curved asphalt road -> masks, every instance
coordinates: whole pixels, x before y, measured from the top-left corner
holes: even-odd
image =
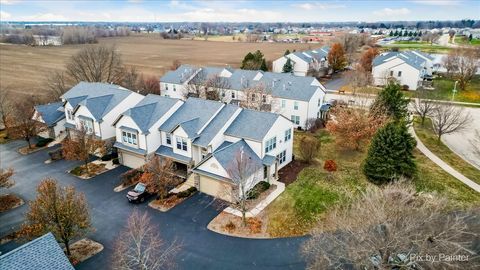
[[[180,269],[304,269],[305,265],[298,251],[301,244],[305,238],[292,238],[261,240],[235,238],[222,235],[210,231],[205,227],[220,211],[217,207],[213,198],[202,194],[197,194],[166,213],[160,212],[149,207],[145,204],[137,205],[132,205],[127,202],[125,195],[127,191],[116,193],[112,190],[119,183],[119,175],[128,169],[124,167],[119,167],[89,180],[81,180],[65,172],[74,167],[78,162],[61,160],[50,164],[43,164],[48,157],[47,150],[43,150],[27,156],[23,156],[17,153],[16,149],[26,144],[20,141],[16,141],[8,144],[0,145],[0,168],[14,167],[16,172],[14,179],[17,184],[8,190],[0,190],[1,194],[11,192],[18,194],[26,201],[34,199],[36,194],[35,189],[41,179],[48,176],[56,178],[62,185],[74,185],[78,191],[85,193],[89,204],[95,232],[88,234],[90,238],[103,244],[106,248],[100,253],[78,265],[76,269],[108,269],[110,264],[113,243],[119,232],[125,224],[128,217],[134,208],[150,213],[153,223],[158,225],[161,234],[165,241],[171,241],[175,239],[182,244],[182,249],[176,260]],[[19,208],[0,214],[0,237],[16,229],[23,221],[24,214],[28,209],[27,203]],[[0,246],[0,252],[6,252],[20,245],[14,242]]]

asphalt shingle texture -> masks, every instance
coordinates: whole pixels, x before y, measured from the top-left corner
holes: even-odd
[[[280,115],[272,113],[266,112],[256,111],[247,109],[243,109],[237,117],[227,129],[225,132],[225,135],[230,135],[235,137],[249,139],[257,141],[262,141],[267,133],[271,128]]]
[[[39,105],[35,106],[36,111],[40,114],[43,120],[49,127],[52,126],[59,121],[65,118],[65,114],[63,110],[58,110],[63,106],[63,102],[54,102],[56,103],[52,103],[43,105]]]

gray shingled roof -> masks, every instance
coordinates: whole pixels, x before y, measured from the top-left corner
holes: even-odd
[[[258,71],[215,67],[202,67],[198,74],[195,76],[203,76],[207,79],[220,74],[225,68],[233,74],[229,77],[223,77],[228,83],[231,89],[241,91],[247,88],[263,85],[268,93],[276,97],[290,99],[305,101],[309,101],[316,92],[319,87],[312,85],[314,78],[307,76],[298,76],[288,73],[278,73]],[[166,79],[164,75],[160,80],[161,82],[176,83],[170,78],[175,77],[180,77],[186,68],[182,65],[178,70],[169,72]],[[254,79],[258,74],[262,75],[260,79],[254,81]],[[191,68],[195,67],[189,66]],[[176,74],[175,76],[171,74]]]
[[[167,112],[178,102],[178,99],[170,98],[152,94],[149,94],[133,107],[123,113],[122,115],[130,116],[140,129],[142,133],[148,133],[149,129]]]
[[[196,70],[198,70],[198,68],[194,66],[184,64],[179,67],[175,70],[171,71],[169,71],[160,78],[160,82],[179,84],[183,84],[189,77],[193,75]]]
[[[100,121],[105,115],[133,92],[127,89],[117,85],[105,83],[99,83],[81,82],[65,93],[62,97],[68,101],[74,108],[80,105],[86,106],[97,121]]]
[[[61,109],[63,105],[63,102],[54,102],[56,103],[52,103],[43,105],[39,105],[35,106],[35,110],[40,114],[44,122],[50,127],[52,126],[59,121],[65,118],[65,112]]]
[[[243,153],[243,157],[250,159],[247,166],[250,171],[246,174],[250,175],[264,166],[262,161],[246,142],[246,141],[242,139],[230,145],[217,150],[212,155],[227,172],[233,166],[236,161],[235,160],[240,153]]]
[[[227,122],[235,113],[239,108],[238,106],[230,104],[226,104],[221,110],[215,117],[206,127],[201,133],[199,137],[193,141],[194,144],[203,147],[207,147],[215,136],[217,135]]]
[[[426,61],[425,59],[420,56],[416,54],[417,53],[421,54],[421,55],[430,59],[432,58],[426,54],[415,51],[415,54],[413,51],[402,51],[400,52],[389,52],[381,54],[374,58],[373,62],[373,66],[377,66],[384,63],[389,59],[393,57],[396,57],[402,60],[407,64],[413,67],[418,70],[420,70],[424,68]]]
[[[5,254],[0,256],[0,269],[17,270],[48,269],[51,270],[74,270],[74,267],[70,263],[68,259],[65,255],[61,247],[60,247],[51,233],[48,233],[27,243]]]
[[[267,133],[271,128],[274,124],[277,119],[281,116],[277,114],[266,112],[256,111],[247,109],[243,109],[240,113],[228,128],[225,132],[225,135],[228,135],[236,137],[250,139],[258,141],[262,141]]]
[[[330,49],[330,47],[326,46],[320,48],[312,50],[304,51],[300,51],[292,53],[290,53],[298,57],[308,63],[310,63],[315,59],[318,61],[322,60],[322,59],[327,57]]]
[[[197,137],[200,130],[215,114],[224,104],[220,102],[213,101],[196,98],[191,97],[186,100],[165,123],[163,123],[159,129],[166,132],[171,132],[175,128],[180,125],[188,134],[191,139]]]
[[[172,148],[162,145],[155,151],[155,154],[173,159],[173,160],[181,162],[188,164],[192,162],[192,159],[186,156],[175,153],[174,153]]]

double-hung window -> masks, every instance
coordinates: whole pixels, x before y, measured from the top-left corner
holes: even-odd
[[[264,99],[262,99],[263,103],[266,103],[267,101],[267,96],[265,95],[264,94],[262,98]]]
[[[85,129],[86,133],[90,134],[93,133],[93,121],[87,120],[81,119],[83,120],[80,120],[81,127]]]
[[[122,139],[124,143],[132,145],[138,145],[137,138],[137,134],[132,132],[126,131],[122,131]]]
[[[69,120],[73,120],[73,118],[72,111],[68,109],[67,110],[67,116]]]
[[[187,141],[186,139],[182,137],[176,136],[176,148],[180,150],[187,151]]]
[[[398,71],[398,77],[401,77],[402,73],[402,71]]]
[[[299,105],[298,101],[294,101],[294,110],[298,110]]]
[[[167,145],[171,145],[171,135],[172,134],[168,133],[166,135],[166,143]]]
[[[281,107],[284,108],[286,107],[286,100],[282,99],[281,102]]]
[[[231,98],[234,99],[235,99],[235,93],[233,90],[231,93]]]
[[[272,150],[276,148],[276,137],[274,137],[266,141],[265,146],[265,153],[267,153]]]
[[[284,140],[286,142],[291,139],[291,129],[289,129],[285,131],[285,135]]]
[[[174,93],[176,90],[176,85],[174,83],[173,88]]]
[[[286,160],[286,150],[285,150],[281,152],[276,156],[276,157],[279,163],[280,164],[284,163]]]
[[[299,125],[300,123],[300,116],[292,115],[291,116],[291,120],[294,124]]]

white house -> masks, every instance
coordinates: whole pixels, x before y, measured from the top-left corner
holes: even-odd
[[[114,124],[117,136],[115,145],[119,150],[120,163],[135,168],[139,167],[147,162],[149,157],[154,154],[160,157],[172,159],[176,165],[177,174],[188,179],[187,184],[197,187],[199,191],[228,200],[221,191],[225,189],[225,184],[231,188],[232,182],[228,169],[237,154],[241,151],[247,154],[254,164],[255,171],[249,184],[249,188],[263,180],[268,181],[277,176],[278,170],[290,162],[293,154],[293,123],[279,114],[243,109],[235,105],[192,97],[185,100],[149,95],[136,105],[122,114]]]
[[[424,85],[425,82],[430,82],[432,78],[433,66],[433,57],[427,54],[417,51],[403,51],[401,52],[388,52],[378,55],[373,61],[372,73],[375,85],[381,86],[386,84],[391,79],[397,80],[401,85],[408,86],[408,89],[415,90],[419,87]]]
[[[324,86],[316,79],[312,77],[303,77],[295,76],[289,73],[278,73],[249,70],[213,67],[206,67],[198,68],[191,66],[183,65],[176,70],[169,72],[160,79],[161,95],[183,99],[192,93],[192,85],[202,86],[205,82],[215,78],[223,80],[221,92],[221,100],[227,103],[240,104],[247,99],[260,101],[262,99],[264,110],[281,114],[292,121],[296,127],[305,128],[307,120],[312,119],[320,118],[320,108],[324,102],[326,91]],[[251,91],[251,89],[264,89],[257,93]]]
[[[80,82],[60,97],[64,103],[64,110],[66,121],[64,125],[67,131],[76,130],[83,126],[87,132],[93,134],[101,140],[114,140],[116,136],[116,132],[115,128],[112,124],[122,112],[138,103],[144,96],[117,85],[104,83],[96,83]]]
[[[272,66],[272,71],[276,73],[283,73],[283,68],[289,58],[291,62],[293,67],[293,74],[297,76],[306,76],[309,70],[309,69],[313,69],[318,70],[322,68],[328,68],[328,63],[327,58],[330,48],[326,46],[312,50],[300,52],[294,52],[287,55],[281,57],[273,61]]]
[[[65,113],[63,107],[63,102],[54,102],[56,103],[51,103],[43,105],[39,105],[35,106],[35,112],[33,118],[34,119],[46,125],[47,129],[39,134],[38,135],[45,138],[50,138],[54,139],[59,137],[65,133]]]

